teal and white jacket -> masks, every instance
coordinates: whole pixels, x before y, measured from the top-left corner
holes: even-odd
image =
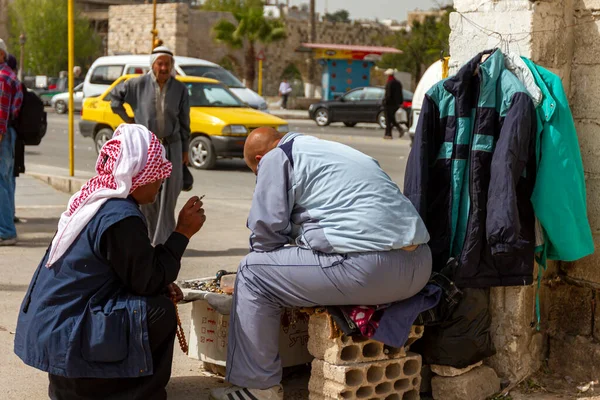
[[[296,133],[288,133],[280,142],[278,147],[266,154],[258,165],[257,181],[247,226],[251,231],[250,246],[253,251],[271,251],[293,242],[302,247],[326,253],[339,253],[385,251],[428,243],[429,235],[421,218],[411,203],[374,159],[346,145]]]

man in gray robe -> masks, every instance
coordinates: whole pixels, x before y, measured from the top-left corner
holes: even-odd
[[[164,181],[161,194],[155,203],[141,206],[142,211],[147,219],[149,235],[154,246],[165,242],[175,227],[175,212],[176,202],[183,186],[183,164],[188,164],[188,154],[190,131],[190,119],[189,98],[187,86],[173,77],[174,58],[172,52],[165,45],[154,49],[151,55],[151,70],[148,74],[131,79],[115,87],[111,93],[111,105],[113,112],[120,116],[126,123],[137,123],[145,126],[159,138],[165,147],[167,157],[173,164],[172,176]],[[123,104],[128,102],[134,113],[134,118],[128,116]]]

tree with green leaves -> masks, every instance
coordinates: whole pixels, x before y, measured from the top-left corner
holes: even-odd
[[[323,16],[326,21],[333,22],[338,22],[347,23],[351,22],[349,17],[350,17],[349,11],[342,9],[332,13],[327,13]]]
[[[26,36],[24,67],[29,73],[41,75],[55,76],[68,68],[68,17],[67,2],[63,0],[15,0],[10,3],[9,9],[10,27],[10,49],[18,60],[20,56],[19,35],[23,32]],[[75,31],[75,65],[87,66],[99,55],[101,55],[102,45],[101,39],[90,26],[89,22],[76,8],[74,25]]]
[[[382,59],[377,65],[381,68],[396,68],[402,71],[410,72],[415,83],[419,81],[428,66],[440,58],[443,51],[447,56],[448,54],[450,28],[449,21],[449,17],[452,7],[444,7],[444,14],[440,17],[427,16],[423,22],[415,21],[409,29],[399,31],[384,40],[385,44],[396,48],[402,51],[402,54],[390,54],[384,55]]]
[[[252,0],[209,0],[204,4],[214,10],[232,12],[235,23],[223,18],[212,28],[216,42],[222,43],[234,49],[245,49],[244,64],[244,77],[248,86],[253,89],[256,72],[256,43],[268,44],[286,38],[285,26],[282,20],[270,19],[264,16],[262,1]]]

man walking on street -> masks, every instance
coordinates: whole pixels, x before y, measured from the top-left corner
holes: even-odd
[[[288,78],[283,78],[282,82],[280,84],[279,91],[279,95],[280,95],[282,99],[282,103],[281,107],[284,109],[287,109],[287,103],[289,95],[292,91],[292,88],[287,79]]]
[[[398,110],[401,106],[403,102],[403,88],[401,82],[394,77],[394,69],[389,69],[384,72],[388,77],[385,89],[385,94],[383,103],[386,121],[386,126],[384,139],[392,139],[392,131],[395,126],[400,131],[400,137],[404,135],[404,131],[400,126],[396,120],[395,115]]]
[[[6,63],[8,56],[7,46],[4,41],[0,38],[0,246],[7,246],[17,244],[17,234],[14,221],[15,210],[14,203],[14,165],[16,132],[9,125],[9,121],[17,117],[23,97],[20,85],[14,72]]]
[[[144,125],[157,136],[165,147],[167,157],[174,167],[171,176],[164,181],[161,194],[155,203],[142,206],[142,211],[147,219],[149,235],[153,245],[164,244],[175,227],[175,208],[177,199],[183,187],[183,164],[188,164],[188,153],[190,132],[189,107],[189,97],[187,87],[173,77],[174,60],[172,51],[164,45],[155,48],[151,55],[151,70],[148,74],[131,79],[114,88],[111,94],[111,109],[126,122]],[[123,103],[127,103],[133,108],[134,118],[128,117]]]

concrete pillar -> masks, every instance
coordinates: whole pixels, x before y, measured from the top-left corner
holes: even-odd
[[[451,65],[454,72],[461,65],[482,50],[497,47],[518,53],[555,72],[561,77],[570,101],[578,132],[583,158],[588,190],[588,213],[594,234],[600,234],[600,146],[600,57],[600,24],[595,17],[600,10],[600,0],[546,0],[542,1],[516,0],[455,0],[454,4],[457,12],[452,14],[450,20],[452,32],[450,38]],[[544,277],[559,285],[545,285],[542,294],[543,309],[542,334],[536,331],[532,324],[535,318],[535,291],[533,286],[491,289],[492,333],[499,354],[486,361],[503,378],[515,382],[537,370],[543,357],[549,357],[551,368],[577,379],[591,378],[599,367],[591,367],[593,357],[593,364],[600,365],[600,318],[600,314],[594,306],[599,297],[600,279],[597,256],[592,256],[578,262],[553,264]],[[574,306],[578,311],[577,318],[572,317]],[[578,324],[574,331],[573,324]]]

